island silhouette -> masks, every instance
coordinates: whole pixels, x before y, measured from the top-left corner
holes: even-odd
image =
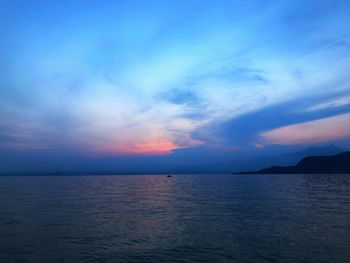
[[[294,166],[274,166],[256,171],[250,172],[242,172],[237,174],[345,174],[350,173],[350,151],[346,151],[335,155],[325,156],[312,156],[306,157],[302,159]]]

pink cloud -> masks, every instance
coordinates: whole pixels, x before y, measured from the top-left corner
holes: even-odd
[[[332,141],[345,138],[350,137],[350,113],[348,113],[332,117],[330,117],[298,124],[283,127],[264,132],[260,134],[261,142],[259,143],[265,145],[272,144],[280,144],[284,145],[301,144],[320,143],[325,142]]]

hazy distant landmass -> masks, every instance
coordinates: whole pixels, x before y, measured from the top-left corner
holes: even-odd
[[[268,168],[253,172],[247,172],[247,174],[255,173],[260,174],[307,174],[330,173],[334,174],[339,173],[350,173],[350,151],[342,152],[342,153],[330,156],[313,156],[305,157],[294,166],[273,166]]]
[[[305,149],[288,153],[274,155],[268,154],[262,157],[246,160],[239,163],[236,162],[232,168],[232,172],[243,172],[241,171],[248,172],[254,170],[260,170],[266,167],[275,166],[294,166],[302,159],[309,156],[326,156],[338,154],[344,152],[344,149],[334,145],[327,145],[323,146],[319,146],[309,147]]]

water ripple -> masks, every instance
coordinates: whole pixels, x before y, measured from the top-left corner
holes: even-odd
[[[282,262],[350,262],[350,175],[253,175],[249,176],[217,175],[176,175],[171,178],[163,176],[32,176],[0,177],[0,248],[1,262]]]

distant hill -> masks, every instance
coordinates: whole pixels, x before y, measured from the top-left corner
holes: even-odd
[[[325,146],[311,147],[305,149],[301,151],[285,154],[280,156],[279,160],[283,162],[289,162],[289,164],[278,164],[283,166],[286,165],[295,165],[299,161],[304,158],[310,156],[324,156],[335,155],[343,152],[345,151],[341,148],[334,145],[329,145]]]
[[[302,159],[308,156],[325,156],[338,154],[345,151],[343,149],[334,145],[328,145],[324,146],[319,146],[311,147],[298,151],[276,155],[271,155],[268,153],[263,157],[246,160],[238,162],[231,162],[231,169],[235,171],[244,171],[259,170],[265,167],[274,166],[290,166],[295,165]]]
[[[287,167],[279,166],[273,166],[269,168],[263,169],[256,172],[249,172],[249,174],[255,173],[260,174],[301,174],[299,173],[307,174],[330,173],[334,174],[339,173],[350,173],[350,150],[336,155],[328,156],[312,156],[304,158],[294,166],[285,166]]]

